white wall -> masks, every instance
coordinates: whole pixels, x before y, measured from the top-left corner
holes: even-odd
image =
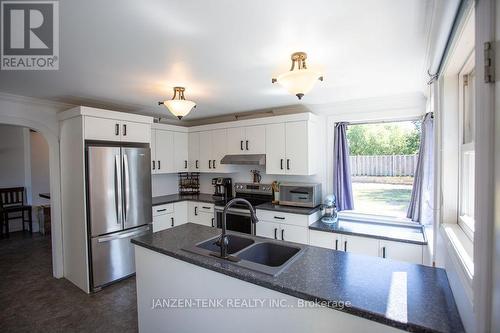
[[[179,193],[178,192],[178,178],[177,174],[159,174],[157,175],[152,175],[152,197]]]
[[[24,136],[22,127],[6,125],[0,125],[0,187],[18,187],[25,186],[24,159]]]

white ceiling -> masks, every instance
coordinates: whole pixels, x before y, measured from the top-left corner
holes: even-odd
[[[299,103],[295,96],[289,94],[280,87],[270,83],[273,75],[288,69],[290,64],[289,55],[296,50],[308,52],[308,66],[324,72],[325,81],[319,83],[300,103],[307,105],[324,104],[347,100],[423,91],[433,0],[310,0],[306,1],[284,0],[258,0],[246,1],[224,0],[203,1],[197,0],[99,0],[60,0],[60,71],[1,71],[0,76],[0,91],[75,104],[91,105],[158,115],[168,113],[157,102],[171,97],[173,85],[186,86],[186,98],[193,100],[199,105],[186,119],[203,118],[245,111],[285,106]]]

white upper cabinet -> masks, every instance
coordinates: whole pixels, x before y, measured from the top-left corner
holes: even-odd
[[[293,175],[305,175],[310,174],[309,169],[309,164],[317,164],[319,161],[311,161],[312,157],[309,153],[308,148],[309,150],[308,143],[310,142],[308,134],[308,123],[305,121],[300,121],[296,122],[287,122],[285,126],[286,138],[285,142],[286,150],[286,159],[285,164],[286,174]]]
[[[245,152],[244,143],[245,145],[245,128],[243,127],[234,127],[232,128],[228,128],[227,131],[227,146],[228,154],[234,155],[235,154],[244,154]]]
[[[174,154],[174,132],[170,131],[158,130],[153,130],[151,134],[155,136],[155,160],[153,160],[153,164],[154,168],[153,173],[171,173],[175,172],[174,167],[174,162],[173,158]]]
[[[196,172],[200,171],[200,136],[199,132],[193,132],[188,134],[188,168],[190,172]]]
[[[245,153],[250,154],[266,154],[266,130],[264,125],[260,125],[258,126],[253,126],[245,127]]]
[[[266,125],[266,174],[285,174],[286,172],[285,166],[286,156],[286,148],[285,123],[278,123],[274,124]]]
[[[315,159],[314,151],[320,143],[314,141],[314,136],[311,128],[313,124],[307,121],[289,122],[266,125],[266,174],[273,174],[302,175],[310,175],[316,173],[314,166],[318,163]]]
[[[151,139],[151,125],[149,124],[134,122],[124,121],[120,121],[121,133],[121,142],[132,142],[145,143],[149,143]]]
[[[230,171],[229,166],[220,164],[222,158],[226,155],[228,150],[227,129],[220,129],[218,130],[213,130],[212,133],[212,153],[211,151],[212,157],[212,161],[211,166],[213,172],[222,173]]]
[[[95,140],[112,141],[121,141],[120,134],[121,132],[120,121],[112,119],[108,119],[92,117],[84,117],[85,135],[85,139]]]
[[[232,128],[228,128],[227,131],[228,154],[266,154],[266,132],[265,125],[255,125],[257,126],[240,127]]]
[[[207,172],[212,171],[212,164],[213,160],[212,155],[212,131],[206,131],[204,132],[199,132],[199,158],[200,162],[199,163],[199,172]]]
[[[174,172],[188,172],[188,134],[181,132],[174,132]]]

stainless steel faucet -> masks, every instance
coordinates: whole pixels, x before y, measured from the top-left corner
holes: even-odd
[[[229,241],[228,237],[226,233],[226,215],[229,208],[238,203],[247,205],[250,211],[251,219],[251,223],[257,223],[258,219],[256,215],[255,210],[249,201],[245,199],[241,198],[234,198],[226,204],[222,213],[222,231],[221,235],[219,239],[216,243],[220,248],[220,258],[224,259],[233,260],[237,261],[238,259],[234,257],[228,255],[228,247]]]

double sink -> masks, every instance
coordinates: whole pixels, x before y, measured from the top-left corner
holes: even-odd
[[[233,259],[226,261],[231,264],[269,275],[276,276],[284,270],[303,253],[306,247],[299,244],[283,244],[278,242],[265,239],[243,237],[232,233],[228,235],[228,253]],[[217,236],[201,242],[191,247],[183,249],[186,251],[206,256],[215,257],[220,253],[220,248],[216,243],[219,237]]]

